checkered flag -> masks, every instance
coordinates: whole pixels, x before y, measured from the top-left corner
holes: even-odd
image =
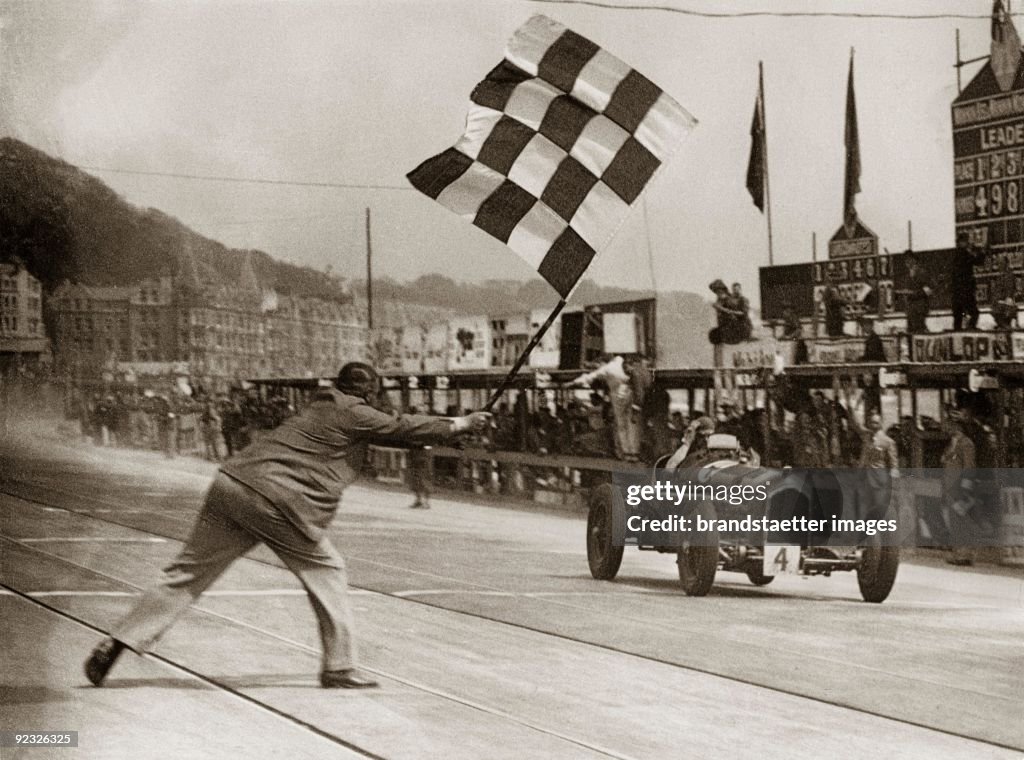
[[[518,29],[509,43],[504,60],[473,90],[465,132],[455,146],[429,159],[407,175],[417,189],[508,245],[531,265],[565,300],[596,254],[607,245],[659,166],[669,158],[684,133],[696,123],[692,116],[651,81],[592,42],[544,16],[537,15]]]

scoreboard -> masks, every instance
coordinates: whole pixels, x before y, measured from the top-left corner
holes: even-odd
[[[986,64],[952,104],[954,168],[955,221],[957,233],[966,232],[972,244],[986,250],[988,255],[975,265],[978,302],[983,305],[991,302],[991,285],[1004,260],[1017,275],[1019,293],[1024,250],[1024,81],[1019,70],[1012,88],[1004,92],[997,81],[990,64]]]
[[[1024,243],[1024,90],[986,97],[980,100],[953,105],[954,153],[954,180],[957,230],[967,230],[976,246],[1015,246]]]

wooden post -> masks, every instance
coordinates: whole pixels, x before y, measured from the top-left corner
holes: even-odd
[[[373,315],[372,260],[371,219],[370,207],[366,207],[366,262],[367,282],[366,286],[367,296],[367,323],[368,329],[372,331],[374,326]]]

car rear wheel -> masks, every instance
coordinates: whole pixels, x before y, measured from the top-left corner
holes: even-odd
[[[879,537],[875,536],[870,539],[868,544],[863,547],[860,562],[857,568],[858,585],[864,602],[881,603],[887,598],[895,582],[899,564],[899,548],[891,546],[883,546]]]
[[[595,489],[591,498],[587,526],[587,553],[590,572],[596,580],[611,580],[615,578],[622,560],[624,547],[614,545],[613,523],[615,512],[615,500],[621,498],[617,490],[610,484],[602,484]]]

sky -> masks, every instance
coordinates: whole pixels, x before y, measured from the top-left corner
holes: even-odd
[[[954,233],[950,105],[956,94],[955,33],[960,28],[963,59],[988,55],[991,0],[652,0],[661,10],[629,0],[606,0],[619,8],[547,0],[351,0],[332,2],[248,0],[0,0],[0,135],[12,136],[90,171],[135,205],[157,208],[229,246],[264,250],[277,258],[358,278],[365,274],[365,209],[371,209],[374,274],[404,281],[432,272],[467,281],[538,276],[505,246],[408,187],[404,175],[422,161],[454,144],[462,133],[471,89],[502,58],[506,41],[531,15],[543,13],[599,44],[646,75],[681,103],[699,122],[588,273],[599,283],[644,289],[706,291],[712,278],[741,282],[757,301],[758,267],[768,265],[767,225],[744,187],[759,60],[764,64],[774,263],[810,262],[814,233],[821,258],[842,219],[846,80],[853,47],[862,168],[857,210],[885,249],[907,249],[909,220],[915,250],[952,246]],[[701,17],[664,9],[705,12],[960,14],[979,18],[897,20],[818,16]],[[123,173],[112,170],[347,184],[343,188],[194,180]],[[979,67],[964,68],[964,86]]]

